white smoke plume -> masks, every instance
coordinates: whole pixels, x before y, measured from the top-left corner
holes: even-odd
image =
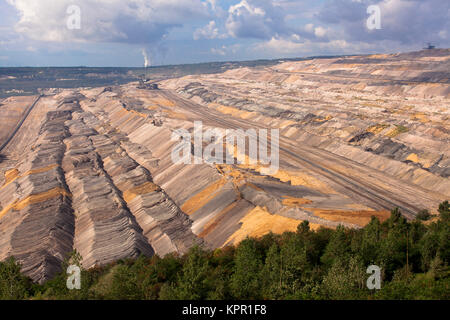
[[[144,57],[144,66],[146,69],[149,65],[150,67],[150,60],[146,50],[144,49],[142,49],[142,53]]]

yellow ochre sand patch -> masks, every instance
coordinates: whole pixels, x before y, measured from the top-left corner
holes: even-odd
[[[312,201],[308,199],[291,197],[289,196],[283,196],[282,204],[285,206],[292,207],[298,207],[301,205],[308,204],[312,203]]]
[[[35,174],[46,172],[54,168],[58,167],[58,165],[57,164],[53,164],[48,166],[36,169],[33,169],[28,171],[21,175],[20,175],[18,170],[16,169],[11,169],[6,171],[5,174],[5,181],[4,185],[0,188],[0,190],[4,188],[11,183],[19,178],[30,175]]]
[[[362,227],[368,224],[373,216],[377,217],[381,222],[387,220],[390,216],[390,212],[386,210],[381,211],[363,210],[352,211],[350,210],[339,210],[323,209],[303,208],[303,209],[311,211],[317,216],[324,219],[332,221],[345,222],[354,224],[358,225]]]
[[[220,112],[224,114],[228,114],[234,116],[239,117],[242,119],[247,119],[253,116],[257,116],[257,113],[246,111],[240,110],[236,108],[225,106],[218,104],[214,103],[209,104],[209,107],[214,107]]]
[[[374,125],[368,128],[367,131],[375,134],[379,134],[382,131],[388,127],[388,125],[384,124],[376,124],[378,125]]]
[[[155,110],[159,109],[159,106],[157,105],[150,105],[146,106],[146,109],[151,110]]]
[[[16,200],[8,205],[0,211],[0,218],[2,218],[5,214],[11,210],[21,210],[26,207],[32,204],[46,201],[46,200],[62,195],[62,196],[71,197],[70,193],[64,189],[60,187],[56,187],[45,192],[29,196],[22,200]]]
[[[300,185],[310,187],[310,188],[330,194],[337,194],[334,190],[323,182],[319,180],[312,176],[306,174],[302,172],[293,172],[282,170],[277,170],[279,171],[275,174],[271,176],[278,179],[283,182],[290,182],[294,186]]]
[[[435,159],[431,158],[419,158],[419,156],[415,153],[410,153],[406,159],[415,163],[420,163],[424,168],[428,168],[432,166],[435,161]]]
[[[123,197],[124,199],[127,203],[131,201],[137,197],[137,196],[149,193],[160,190],[159,186],[153,183],[148,181],[141,185],[130,189],[123,192]]]
[[[146,118],[148,117],[147,115],[134,110],[129,110],[127,109],[122,107],[119,111],[118,110],[114,116],[118,119],[120,119],[126,116],[127,115],[133,116],[136,115],[142,118]],[[130,119],[125,120],[128,121],[130,121]]]
[[[419,162],[419,159],[417,155],[418,154],[412,153],[411,154],[410,153],[406,159],[407,160],[417,163]]]
[[[325,122],[331,120],[333,117],[329,115],[324,118],[315,118],[314,121],[317,122]]]
[[[166,113],[169,118],[182,120],[186,120],[188,119],[186,115],[180,112],[178,112],[171,110],[166,109],[162,111],[165,113]]]
[[[33,169],[26,172],[23,176],[35,174],[46,172],[54,168],[58,167],[58,164],[53,164],[48,166],[36,169]]]
[[[153,98],[151,99],[154,103],[164,107],[174,107],[175,105],[176,104],[172,101],[162,97],[156,97],[158,98]]]
[[[19,172],[18,170],[14,168],[14,169],[7,170],[4,175],[5,177],[5,184],[3,185],[6,185],[15,180],[19,176]]]
[[[393,138],[401,134],[409,131],[409,129],[401,125],[396,125],[395,128],[391,129],[387,134],[386,132],[386,136]]]
[[[288,231],[295,232],[298,226],[302,221],[271,214],[261,207],[257,206],[252,210],[240,221],[242,224],[241,228],[228,238],[224,245],[231,244],[236,244],[248,237],[260,237],[271,232],[277,234],[281,234]],[[319,225],[310,223],[311,229],[315,230],[319,228]]]
[[[236,169],[231,165],[226,164],[222,164],[220,165],[216,165],[216,169],[220,172],[219,173],[225,177],[229,177],[235,185],[239,185],[244,182],[245,182],[247,178],[258,178],[248,172],[243,171]]]
[[[192,214],[205,205],[216,196],[215,192],[227,183],[227,179],[223,178],[213,183],[189,199],[180,207],[182,211],[189,215]]]
[[[414,121],[418,121],[422,123],[425,123],[430,122],[428,116],[426,114],[422,112],[418,112],[413,115],[411,115],[410,119]]]
[[[147,118],[148,116],[145,114],[138,112],[134,110],[130,110],[128,111],[138,116],[143,118]]]

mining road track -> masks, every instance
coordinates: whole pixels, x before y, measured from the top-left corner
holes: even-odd
[[[381,210],[391,210],[398,207],[406,217],[413,218],[421,210],[426,207],[437,207],[439,202],[445,200],[445,196],[436,194],[419,186],[406,183],[383,172],[321,149],[298,144],[284,137],[280,137],[280,159],[289,159],[302,167],[315,173],[324,178],[339,192],[353,199],[358,203],[362,203],[374,209]],[[168,90],[161,90],[161,94],[173,101],[180,107],[198,116],[198,120],[206,120],[219,127],[234,129],[264,128],[256,123],[240,119],[235,119],[183,98]]]
[[[271,69],[271,72],[275,72],[279,74],[293,75],[294,74],[303,76],[314,77],[325,77],[331,79],[342,79],[355,81],[362,82],[360,81],[381,82],[385,82],[390,83],[393,85],[400,85],[421,84],[445,84],[450,82],[450,81],[443,82],[441,81],[424,81],[412,79],[407,80],[397,79],[375,78],[356,76],[352,76],[335,74],[319,73],[315,73],[296,71],[284,71],[275,69]]]
[[[5,147],[6,147],[16,134],[23,124],[34,107],[40,99],[42,96],[43,95],[39,95],[35,101],[29,107],[24,114],[22,118],[18,123],[15,128],[11,133],[7,139],[5,141],[0,147],[0,152],[2,152]]]

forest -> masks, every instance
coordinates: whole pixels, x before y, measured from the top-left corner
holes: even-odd
[[[82,257],[76,252],[72,252],[63,263],[60,274],[43,284],[36,284],[21,273],[20,266],[13,257],[0,263],[0,299],[61,300],[111,299],[154,300],[312,300],[381,300],[450,299],[450,271],[449,267],[450,249],[450,204],[446,201],[439,205],[438,215],[432,215],[425,211],[418,213],[415,220],[407,221],[398,209],[392,210],[390,218],[383,222],[374,217],[368,225],[360,229],[350,229],[339,226],[335,229],[321,228],[315,231],[311,230],[307,221],[302,222],[295,232],[287,232],[280,235],[268,234],[260,238],[247,238],[235,247],[230,246],[214,250],[194,246],[184,255],[170,254],[162,258],[158,256],[121,260],[109,265],[86,270],[82,269]],[[72,290],[67,289],[67,275],[65,271],[69,265],[78,265],[81,269],[81,288]],[[366,282],[370,275],[366,272],[370,264],[381,267],[381,289],[368,289]]]

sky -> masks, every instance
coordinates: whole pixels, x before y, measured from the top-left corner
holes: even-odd
[[[450,0],[260,0],[0,0],[0,66],[93,66],[142,67],[146,53],[148,65],[159,65],[222,61],[288,58],[323,55],[405,52],[419,50],[429,42],[443,48],[450,48]]]

